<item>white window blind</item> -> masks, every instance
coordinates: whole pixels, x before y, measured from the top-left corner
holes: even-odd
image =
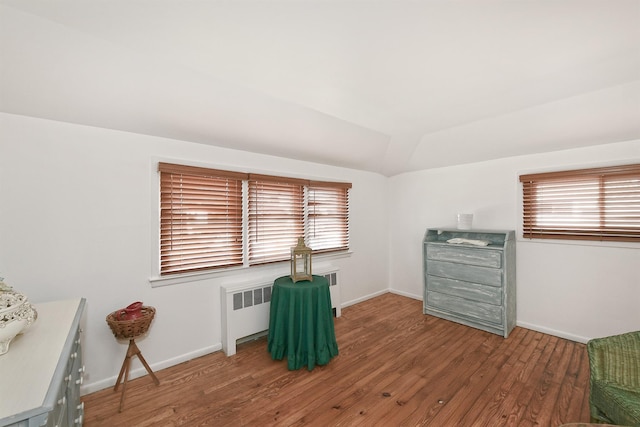
[[[322,252],[347,250],[349,246],[349,206],[348,197],[351,184],[345,183],[339,183],[311,181],[308,188],[308,222],[307,227],[308,245],[315,252]]]
[[[290,254],[291,247],[295,246],[299,237],[304,236],[304,188],[308,181],[296,179],[263,175],[249,174],[248,221],[248,257],[250,265],[261,264],[291,259]]]
[[[164,275],[240,265],[243,263],[242,204],[242,181],[247,178],[247,174],[163,163],[159,163],[160,181],[160,274]]]
[[[626,241],[640,241],[640,164],[525,175],[519,176],[523,186],[523,237],[532,238],[567,239]]]

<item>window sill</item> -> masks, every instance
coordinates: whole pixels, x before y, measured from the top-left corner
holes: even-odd
[[[256,275],[274,277],[290,274],[290,267],[289,260],[265,265],[246,267],[237,267],[212,271],[198,272],[181,274],[164,277],[158,276],[149,277],[149,282],[152,288],[168,286],[199,281],[235,277],[242,275]],[[336,259],[349,258],[353,251],[348,251],[322,254],[314,255],[312,270],[316,272],[327,268],[326,263]]]
[[[515,238],[517,243],[538,244],[564,245],[569,246],[580,246],[584,247],[587,246],[591,247],[612,248],[634,249],[638,249],[638,243],[634,242],[626,242],[586,240],[558,239],[554,239],[526,238],[522,237],[522,233],[520,231],[520,237]]]

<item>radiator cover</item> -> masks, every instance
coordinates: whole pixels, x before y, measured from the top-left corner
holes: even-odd
[[[235,355],[237,341],[243,338],[268,331],[271,294],[274,278],[273,280],[240,284],[226,285],[221,285],[221,304],[222,348],[227,356]],[[337,317],[341,316],[340,294],[338,269],[315,274],[326,277],[330,284],[331,303]]]

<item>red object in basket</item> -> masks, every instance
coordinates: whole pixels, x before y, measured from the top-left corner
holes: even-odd
[[[143,303],[139,301],[131,304],[125,308],[120,311],[119,316],[120,320],[133,320],[138,318],[143,315],[142,311]]]

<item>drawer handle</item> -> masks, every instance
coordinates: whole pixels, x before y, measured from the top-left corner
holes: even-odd
[[[72,359],[73,359],[77,358],[78,354],[79,353],[75,352],[71,354],[70,357]]]
[[[85,372],[85,366],[83,365],[82,367],[78,369],[78,371],[80,374],[84,374]]]
[[[69,375],[65,377],[64,376],[64,381],[67,382],[71,381],[72,377],[73,376]]]
[[[83,419],[83,415],[82,413],[79,417],[74,420],[74,424],[82,425]]]
[[[78,405],[77,406],[78,411],[83,411],[84,409],[84,402],[82,402]]]
[[[64,396],[56,402],[59,404],[57,405],[61,406],[65,404],[66,402],[66,396]]]
[[[75,384],[78,385],[82,385],[83,383],[83,378],[82,376],[77,380],[76,379]]]

